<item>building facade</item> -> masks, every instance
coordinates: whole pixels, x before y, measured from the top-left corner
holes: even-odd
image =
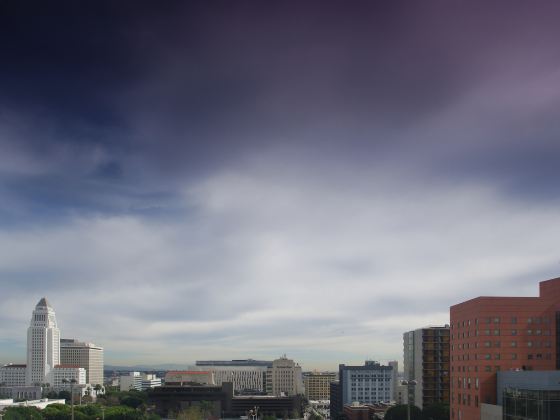
[[[449,404],[450,394],[450,328],[446,326],[430,327],[410,331],[403,334],[404,350],[404,379],[408,381],[416,380],[416,385],[410,387],[410,402],[421,409],[432,404]]]
[[[221,385],[222,383],[229,382],[233,383],[234,391],[241,394],[249,392],[262,393],[266,393],[266,386],[267,370],[272,367],[272,361],[260,361],[248,359],[244,360],[220,361],[197,361],[196,365],[214,373],[216,385]]]
[[[308,400],[330,400],[330,383],[337,380],[337,372],[306,372],[303,376],[305,395]]]
[[[61,364],[70,365],[75,365],[86,369],[86,382],[92,385],[103,385],[104,381],[104,359],[103,348],[90,343],[83,342],[73,339],[60,339],[60,352]]]
[[[83,368],[76,365],[56,365],[52,372],[52,376],[53,380],[51,384],[55,389],[66,389],[70,388],[70,383],[74,383],[72,386],[86,385],[86,370]]]
[[[0,367],[0,383],[2,386],[13,387],[21,387],[26,385],[26,372],[27,370],[26,365],[18,364],[8,364]]]
[[[119,378],[119,387],[120,391],[138,390],[138,391],[142,390],[142,376],[140,372],[130,372],[125,375],[121,375]]]
[[[286,396],[299,395],[304,393],[301,367],[292,360],[287,358],[284,354],[284,356],[272,362],[272,367],[267,369],[267,394],[277,396],[285,395]]]
[[[28,330],[27,341],[27,362],[26,385],[49,383],[53,383],[52,371],[56,365],[60,365],[60,332],[57,326],[55,312],[44,296],[37,304],[33,312]]]
[[[539,297],[479,297],[450,307],[451,334],[451,418],[463,420],[480,420],[480,404],[497,404],[497,372],[508,370],[549,370],[560,369],[559,338],[558,329],[560,325],[560,278],[540,282]]]
[[[339,365],[339,382],[340,402],[342,406],[349,405],[355,402],[362,404],[373,404],[390,401],[392,392],[393,368],[390,366],[384,366],[374,361],[366,361],[363,366],[347,366],[343,364]]]

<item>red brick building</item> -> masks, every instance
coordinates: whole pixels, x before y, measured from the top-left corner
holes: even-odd
[[[503,370],[551,370],[560,368],[560,357],[558,351],[560,308],[560,278],[540,282],[540,292],[538,297],[479,297],[450,307],[451,347],[451,418],[461,420],[480,420],[480,407],[481,403],[496,404],[496,372]]]

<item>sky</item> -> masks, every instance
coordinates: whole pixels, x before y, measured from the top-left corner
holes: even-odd
[[[45,295],[53,305],[63,337],[83,339],[104,346],[107,365],[190,363],[204,359],[273,359],[285,353],[307,369],[335,369],[339,363],[402,360],[402,332],[449,322],[449,306],[481,295],[537,296],[538,282],[560,276],[560,51],[560,3],[549,1],[439,1],[405,2],[275,1],[155,2],[126,0],[117,2],[1,2],[0,16],[0,363],[25,362],[26,332],[34,305]]]

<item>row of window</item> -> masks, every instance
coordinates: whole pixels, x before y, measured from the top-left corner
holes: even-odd
[[[550,324],[551,320],[547,317],[527,317],[527,324]],[[502,318],[498,316],[492,316],[488,317],[484,317],[480,322],[484,324],[492,324],[490,323],[499,324],[502,322]],[[451,322],[451,329],[455,329],[455,325],[458,328],[463,328],[471,326],[471,320],[462,320],[464,321],[459,321],[455,324]],[[512,324],[518,324],[518,316],[511,316],[508,321]],[[476,317],[474,320],[474,325],[479,325],[479,320]],[[505,319],[504,322],[508,322]]]
[[[481,331],[481,334],[478,329],[474,331],[473,338],[480,335],[484,335],[488,336],[493,335],[497,336],[502,335],[501,329],[486,329]],[[550,336],[552,331],[548,329],[526,329],[526,335],[530,336],[535,335],[539,336],[541,335]],[[470,330],[465,332],[459,333],[456,335],[457,339],[463,339],[471,337]],[[516,329],[510,329],[510,335],[517,336],[520,330]],[[453,341],[455,339],[455,335],[453,333],[451,337]],[[503,334],[507,336],[507,333]]]

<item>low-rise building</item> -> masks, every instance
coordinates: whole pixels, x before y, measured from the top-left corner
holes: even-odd
[[[161,386],[162,384],[162,379],[158,377],[154,374],[143,373],[142,376],[142,383],[141,381],[142,390],[145,390]]]
[[[26,364],[8,364],[0,367],[0,384],[3,384],[3,386],[26,386]]]
[[[70,384],[74,384],[72,386],[86,385],[86,370],[83,368],[76,365],[56,365],[52,372],[53,384],[51,384],[54,389],[66,389],[70,387]]]
[[[266,386],[267,370],[272,367],[272,361],[264,361],[247,359],[242,360],[220,361],[197,361],[196,365],[204,370],[209,371],[214,373],[215,381],[216,385],[221,385],[222,383],[229,382],[233,383],[234,388],[234,392],[242,394],[245,393],[266,393]]]
[[[42,387],[38,386],[0,386],[0,398],[8,399],[21,400],[36,400],[42,398]]]
[[[180,385],[194,384],[205,385],[216,385],[214,375],[214,373],[210,371],[189,371],[170,371],[166,372],[165,379],[165,385]]]
[[[142,377],[140,372],[133,371],[125,375],[121,375],[119,378],[119,386],[121,391],[138,390],[138,391],[142,390]]]

